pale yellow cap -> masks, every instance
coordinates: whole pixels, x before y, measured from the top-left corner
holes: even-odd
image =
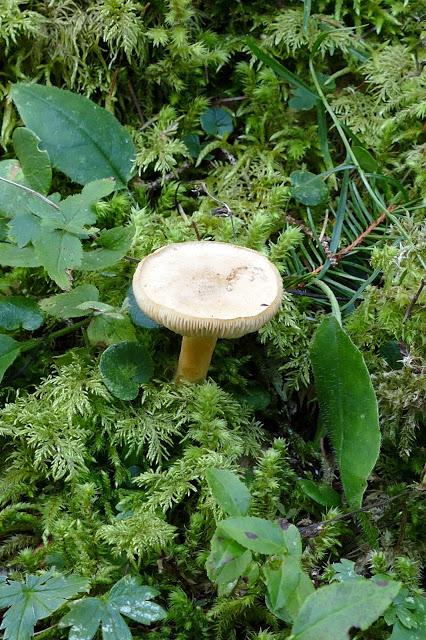
[[[145,314],[160,324],[181,335],[188,336],[211,336],[221,338],[236,338],[257,330],[271,319],[281,305],[283,290],[281,277],[277,269],[265,256],[254,250],[226,243],[210,241],[195,241],[166,245],[148,256],[139,263],[133,278],[133,291],[138,305]]]

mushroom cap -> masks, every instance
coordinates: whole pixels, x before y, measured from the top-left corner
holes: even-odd
[[[180,335],[189,336],[209,336],[221,338],[236,338],[257,330],[271,319],[281,305],[283,290],[281,277],[277,269],[265,256],[254,250],[226,243],[211,241],[193,241],[166,245],[143,259],[139,264],[133,277],[133,291],[138,305],[146,315]]]

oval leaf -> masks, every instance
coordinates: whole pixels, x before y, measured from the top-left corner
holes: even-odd
[[[392,581],[383,581],[379,584],[363,579],[334,584],[320,588],[306,599],[300,610],[292,630],[292,640],[349,640],[349,630],[353,627],[365,630],[387,609],[400,589],[400,584]]]
[[[288,549],[285,538],[285,533],[278,524],[256,517],[240,517],[230,518],[220,522],[218,526],[218,535],[223,534],[239,543],[243,547],[262,554],[277,554],[286,553]]]
[[[368,371],[360,352],[332,316],[324,319],[315,334],[311,349],[311,358],[320,409],[321,419],[330,437],[336,456],[346,497],[351,508],[360,508],[364,491],[367,485],[367,480],[378,458],[380,447],[380,434],[377,402]]]
[[[47,314],[59,319],[67,319],[85,316],[92,314],[92,308],[81,309],[81,304],[88,301],[97,301],[99,298],[99,291],[94,285],[84,284],[79,286],[67,293],[58,294],[44,299],[40,301],[40,306]]]
[[[52,164],[77,183],[84,184],[101,178],[114,177],[119,187],[124,187],[132,175],[133,160],[136,152],[130,136],[113,115],[84,97],[66,90],[34,84],[19,83],[13,86],[11,94],[23,121],[41,140],[50,157]]]
[[[111,346],[103,352],[100,361],[100,370],[104,383],[113,395],[123,400],[132,400],[136,398],[138,394],[140,384],[149,382],[153,374],[153,362],[151,357],[144,347],[136,342],[128,341],[124,341]]]
[[[248,511],[251,500],[251,495],[244,483],[240,480],[236,474],[228,470],[220,469],[209,469],[206,474],[206,478],[210,489],[215,499],[224,512],[231,516],[245,515]]]

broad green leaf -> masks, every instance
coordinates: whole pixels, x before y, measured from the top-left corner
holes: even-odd
[[[266,564],[263,569],[266,583],[267,591],[266,603],[271,612],[279,618],[288,623],[292,623],[297,616],[301,606],[308,596],[314,592],[314,587],[310,579],[301,567],[300,558],[291,555],[278,558]]]
[[[25,211],[16,214],[9,222],[9,238],[15,241],[18,247],[23,247],[32,242],[36,241],[41,232],[40,223],[40,218],[27,211]]]
[[[69,292],[55,295],[40,301],[40,306],[47,314],[59,319],[67,319],[91,315],[92,309],[83,309],[80,307],[81,303],[89,301],[97,301],[99,298],[99,291],[94,285],[84,284],[76,287]]]
[[[157,590],[150,587],[140,586],[140,581],[137,577],[127,576],[117,582],[106,597],[98,598],[85,598],[70,604],[70,611],[62,619],[59,624],[60,627],[71,626],[69,640],[92,640],[101,625],[103,640],[131,640],[132,635],[122,615],[147,626],[162,619],[166,616],[165,610],[151,599],[158,595]]]
[[[83,96],[62,89],[34,84],[19,83],[12,87],[11,95],[25,124],[29,128],[41,139],[43,146],[47,151],[53,165],[77,183],[86,184],[94,180],[112,177],[116,179],[118,187],[124,187],[132,175],[133,163],[136,153],[130,136],[113,115]]]
[[[267,554],[281,554],[287,552],[287,548],[284,531],[279,524],[275,523],[256,517],[244,516],[246,517],[236,517],[227,519],[220,522],[217,529],[218,535],[224,535],[234,540],[244,547],[258,553]]]
[[[210,579],[218,585],[218,591],[219,595],[224,595],[230,593],[238,580],[246,571],[252,560],[252,553],[233,540],[224,537],[216,533],[213,537],[211,543],[211,551],[207,560],[206,565],[207,574]]]
[[[304,493],[317,503],[328,508],[339,506],[342,503],[339,495],[333,488],[328,485],[307,479],[302,480],[299,480],[298,484]]]
[[[311,358],[320,410],[321,419],[331,439],[340,473],[345,494],[351,508],[360,508],[364,491],[367,485],[367,480],[377,460],[380,449],[380,434],[377,402],[368,371],[360,352],[333,317],[327,317],[322,322],[315,334],[311,348]]]
[[[299,202],[308,206],[315,206],[321,204],[327,199],[328,193],[328,188],[321,177],[307,171],[295,171],[290,174],[291,182],[291,195]]]
[[[9,243],[1,242],[0,245],[0,265],[14,267],[37,267],[42,265],[33,247],[27,247],[21,248]]]
[[[21,166],[18,160],[14,159],[9,159],[0,161],[0,176],[15,183],[20,183],[29,186],[26,182]]]
[[[236,474],[228,470],[211,468],[206,473],[206,478],[210,489],[216,501],[226,514],[232,516],[244,516],[248,511],[251,500],[251,495],[244,483],[240,480]]]
[[[101,231],[97,243],[99,248],[95,249],[94,251],[84,252],[80,269],[86,271],[94,271],[108,268],[120,260],[125,256],[131,245],[135,230],[133,226],[119,227]]]
[[[24,582],[11,581],[0,583],[0,610],[9,607],[3,618],[0,629],[4,630],[4,640],[29,640],[33,637],[34,627],[38,621],[48,617],[68,600],[78,593],[88,589],[88,580],[75,576],[68,576],[56,575],[50,571],[40,575],[27,575]]]
[[[34,246],[36,255],[40,262],[47,272],[50,278],[56,282],[60,288],[67,290],[71,288],[72,277],[69,271],[80,266],[82,255],[82,248],[81,243],[78,237],[61,230],[44,229],[34,242]]]
[[[318,589],[306,599],[302,606],[292,629],[292,640],[349,640],[349,630],[354,627],[365,630],[387,609],[400,589],[400,584],[392,581],[383,581],[379,584],[363,579],[361,580],[351,580],[322,587]]]
[[[115,317],[106,313],[95,316],[91,321],[87,329],[87,336],[90,343],[94,345],[109,346],[116,343],[126,341],[136,341],[136,332],[134,327],[130,320],[127,316]]]
[[[200,138],[198,134],[190,133],[183,136],[182,140],[186,146],[188,150],[191,157],[195,159],[198,157],[202,147],[200,142]]]
[[[48,152],[39,148],[40,139],[31,130],[24,127],[18,127],[13,134],[13,143],[16,155],[20,163],[25,178],[28,183],[34,190],[46,195],[49,191],[52,178],[52,173]]]
[[[100,360],[100,370],[104,383],[112,394],[123,400],[132,400],[136,398],[138,394],[140,384],[149,382],[153,374],[153,362],[151,357],[147,350],[141,345],[136,342],[124,341],[113,345],[107,348],[103,353]]]
[[[48,198],[31,189],[27,186],[17,181],[13,181],[0,175],[0,212],[7,217],[12,218],[16,215],[24,213],[46,219],[55,219],[58,215],[59,208],[57,204]]]
[[[209,135],[222,137],[232,132],[234,127],[233,124],[232,117],[228,111],[219,107],[210,107],[201,115],[200,120],[203,130]]]
[[[137,326],[150,329],[156,329],[160,327],[160,325],[150,318],[141,310],[136,301],[131,285],[128,290],[127,297],[125,301],[125,305],[128,309],[129,313],[133,323]]]
[[[22,296],[9,296],[4,298],[0,298],[0,328],[12,331],[21,328],[26,330],[33,331],[39,328],[43,322],[43,315],[38,305],[33,299]]]
[[[0,334],[0,382],[1,382],[8,367],[13,363],[20,353],[21,344],[9,336]]]

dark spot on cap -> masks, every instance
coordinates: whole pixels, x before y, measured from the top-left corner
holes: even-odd
[[[258,538],[258,535],[252,532],[248,531],[246,531],[245,534],[248,539],[252,539],[253,540]]]

